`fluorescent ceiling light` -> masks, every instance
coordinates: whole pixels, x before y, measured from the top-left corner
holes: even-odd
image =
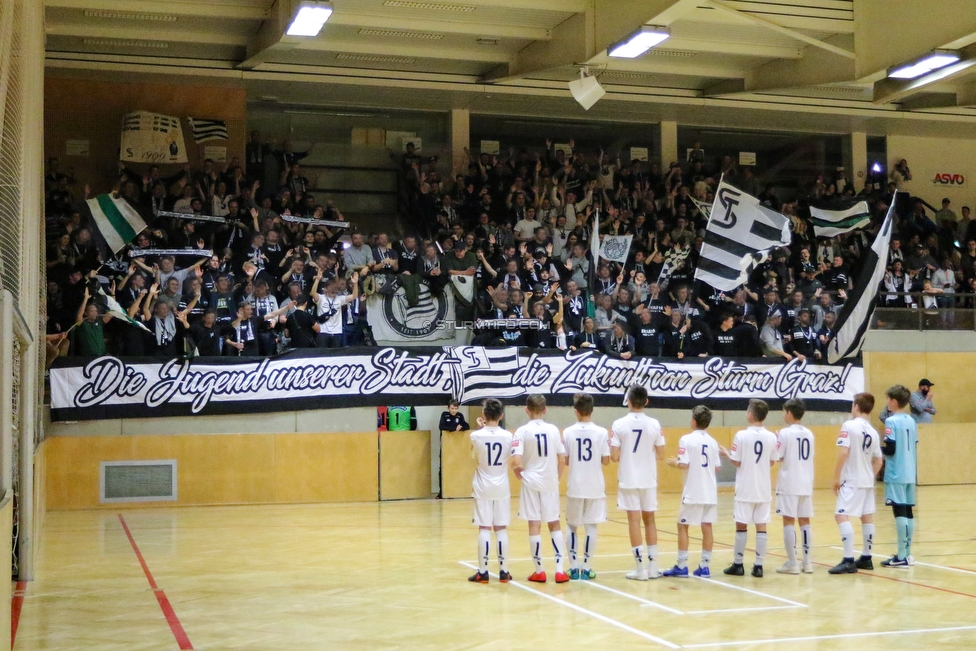
[[[296,14],[288,28],[286,34],[290,36],[317,36],[326,22],[332,14],[333,10],[332,6],[327,3],[303,3]]]
[[[914,62],[897,67],[888,72],[888,77],[902,79],[913,79],[961,60],[959,54],[951,51],[935,51]]]
[[[611,45],[608,49],[608,56],[622,58],[634,58],[639,56],[670,37],[670,31],[666,28],[659,27],[643,26],[639,31],[631,35],[624,41]]]

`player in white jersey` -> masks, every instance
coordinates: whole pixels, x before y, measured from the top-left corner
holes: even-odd
[[[665,441],[658,421],[645,415],[643,410],[647,403],[647,389],[635,384],[630,387],[627,394],[630,413],[613,423],[610,443],[612,460],[620,464],[618,471],[618,508],[627,512],[630,540],[635,561],[635,570],[624,575],[629,579],[643,581],[650,578],[655,579],[661,576],[657,566],[657,534],[655,520],[655,513],[657,509],[657,462],[663,460]],[[646,538],[647,568],[642,559],[642,521]]]
[[[566,520],[568,531],[571,568],[569,574],[571,579],[593,580],[597,577],[590,564],[597,543],[597,524],[606,520],[606,499],[603,466],[610,464],[609,435],[607,429],[592,423],[593,397],[589,394],[580,392],[574,395],[574,409],[578,422],[563,431],[565,461],[568,465],[567,500]],[[582,570],[578,563],[578,542],[577,531],[580,526],[584,527],[586,536],[584,544]]]
[[[507,567],[508,535],[506,528],[510,520],[510,494],[508,470],[508,462],[511,454],[513,435],[499,426],[503,413],[503,406],[498,399],[488,399],[484,402],[482,416],[478,418],[479,429],[470,433],[472,452],[478,462],[473,481],[474,513],[474,524],[479,527],[478,553],[479,561],[479,571],[468,579],[472,582],[489,583],[488,566],[492,528],[496,532],[498,558],[500,567],[499,579],[503,584],[512,579]]]
[[[737,467],[735,484],[734,517],[736,524],[733,564],[724,570],[725,575],[743,576],[744,572],[743,560],[747,541],[749,524],[754,524],[756,529],[756,556],[751,575],[757,578],[763,577],[763,563],[767,548],[767,524],[770,520],[771,485],[770,470],[775,458],[776,436],[762,425],[770,408],[764,400],[751,399],[747,411],[748,428],[735,434],[731,450],[720,449],[721,454],[729,459]]]
[[[783,517],[784,544],[787,555],[787,562],[777,569],[778,573],[797,575],[802,571],[796,560],[796,536],[795,521],[799,520],[802,539],[803,562],[802,569],[803,573],[813,573],[813,565],[811,559],[812,533],[810,521],[813,515],[812,501],[814,474],[814,434],[800,422],[805,414],[805,405],[801,399],[795,398],[786,401],[783,407],[785,427],[777,435],[776,457],[780,464],[776,491],[777,505],[776,512]]]
[[[530,395],[527,399],[525,408],[530,420],[527,424],[517,429],[513,437],[511,462],[514,473],[522,482],[519,507],[519,517],[528,521],[530,553],[535,565],[534,573],[527,579],[532,582],[545,583],[547,579],[541,559],[541,522],[547,522],[554,551],[556,568],[555,581],[560,584],[570,580],[564,569],[565,542],[560,525],[560,507],[559,482],[563,467],[564,452],[561,433],[557,427],[542,420],[546,412],[546,401],[543,395]]]
[[[838,455],[834,476],[833,488],[837,498],[835,513],[835,520],[838,524],[844,549],[844,559],[837,565],[827,571],[831,574],[857,573],[859,569],[873,570],[872,551],[875,528],[872,517],[876,509],[874,489],[875,479],[883,463],[880,436],[867,420],[874,408],[875,398],[871,393],[860,393],[855,395],[851,413],[852,418],[842,425],[837,443]],[[860,517],[863,541],[862,553],[858,560],[854,559],[854,535],[850,517]]]
[[[694,431],[681,437],[678,446],[678,456],[669,458],[666,464],[686,471],[681,506],[678,517],[678,554],[675,566],[663,572],[664,577],[688,578],[689,527],[693,525],[702,527],[702,556],[698,567],[692,572],[696,577],[710,577],[709,564],[713,546],[713,524],[717,519],[717,473],[721,466],[719,445],[706,431],[712,419],[712,412],[705,405],[699,405],[692,412],[691,426]]]

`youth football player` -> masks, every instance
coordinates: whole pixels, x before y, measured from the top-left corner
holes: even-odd
[[[860,393],[855,396],[851,413],[852,418],[843,424],[837,441],[838,453],[833,486],[836,497],[835,520],[838,524],[844,549],[843,560],[827,572],[835,575],[840,574],[857,573],[859,569],[873,570],[872,553],[874,530],[873,515],[876,509],[874,489],[875,478],[882,465],[880,438],[868,420],[876,401],[871,393]],[[853,528],[850,517],[859,517],[861,522],[863,545],[861,556],[855,561]]]
[[[686,470],[681,505],[678,516],[678,554],[675,566],[663,572],[663,576],[684,578],[688,577],[689,526],[700,526],[702,531],[702,550],[701,561],[692,574],[699,577],[710,577],[709,563],[713,547],[713,524],[717,519],[717,473],[721,466],[719,445],[706,431],[711,421],[712,413],[705,405],[698,405],[692,412],[691,426],[694,431],[681,437],[678,446],[678,456],[667,459],[668,466]]]
[[[763,426],[770,407],[764,400],[751,399],[747,409],[748,428],[735,434],[731,451],[720,448],[720,453],[728,458],[737,467],[735,484],[734,515],[736,526],[733,564],[724,570],[725,575],[744,576],[743,560],[747,541],[749,524],[754,524],[756,529],[756,556],[751,575],[757,578],[763,577],[763,564],[767,549],[767,525],[770,520],[771,487],[770,474],[771,466],[775,458],[776,436]]]
[[[528,521],[530,553],[535,565],[534,573],[527,579],[532,582],[545,583],[547,579],[541,559],[541,524],[544,520],[548,525],[555,558],[556,571],[555,578],[556,584],[570,581],[564,570],[565,542],[560,525],[560,507],[559,480],[563,468],[562,461],[565,454],[560,431],[557,427],[542,420],[546,412],[546,401],[543,395],[529,395],[525,408],[530,420],[527,424],[517,429],[513,437],[511,463],[515,474],[522,483],[520,495],[519,517]]]
[[[491,540],[491,530],[494,529],[497,543],[497,554],[500,568],[499,579],[504,584],[512,579],[507,566],[508,536],[507,527],[510,520],[510,495],[508,465],[512,447],[513,435],[499,426],[503,413],[503,406],[498,399],[486,399],[483,405],[482,416],[478,418],[479,429],[470,433],[473,453],[478,462],[473,481],[474,513],[474,524],[479,527],[478,551],[479,571],[468,579],[473,583],[489,583],[488,565]]]
[[[776,494],[776,513],[782,516],[784,543],[788,561],[777,569],[778,573],[797,575],[802,570],[796,559],[796,537],[795,521],[799,520],[803,558],[802,569],[803,573],[813,573],[811,557],[812,534],[810,520],[813,515],[812,501],[814,474],[814,434],[800,422],[805,414],[805,406],[802,399],[789,399],[783,406],[785,426],[777,435],[777,459],[780,463]]]
[[[610,443],[612,461],[619,462],[618,479],[618,508],[627,512],[630,541],[635,562],[635,570],[624,575],[628,579],[644,581],[659,578],[661,574],[657,566],[657,535],[655,517],[657,506],[657,462],[663,459],[665,441],[658,421],[644,414],[643,410],[647,403],[647,389],[635,384],[629,388],[627,396],[630,413],[613,423]],[[644,563],[641,526],[642,522],[646,539],[647,567]]]
[[[912,565],[911,546],[915,525],[913,515],[913,507],[916,501],[917,431],[916,421],[904,410],[909,404],[911,392],[903,385],[895,385],[886,392],[888,410],[893,414],[886,419],[882,451],[886,458],[884,475],[885,489],[885,504],[891,506],[894,513],[898,543],[898,553],[880,563],[884,567],[904,568]]]
[[[565,461],[568,465],[566,524],[569,532],[569,550],[571,566],[569,574],[571,579],[593,580],[597,577],[591,566],[591,559],[595,553],[597,538],[597,525],[606,520],[605,484],[603,466],[610,464],[609,435],[607,429],[592,423],[593,395],[581,392],[574,395],[574,410],[578,422],[564,430],[563,437],[565,452]],[[578,542],[577,531],[581,525],[585,532],[582,569],[578,563]]]

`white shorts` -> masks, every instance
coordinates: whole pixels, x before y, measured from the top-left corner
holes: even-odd
[[[779,515],[794,518],[809,518],[813,517],[813,513],[812,496],[807,496],[787,495],[777,494],[776,499],[776,513]]]
[[[553,522],[560,520],[560,497],[558,491],[544,492],[522,487],[520,494],[519,513],[519,518],[529,521]]]
[[[744,524],[762,524],[769,523],[771,519],[771,511],[769,502],[747,502],[734,500],[734,522]]]
[[[859,517],[872,514],[876,512],[875,493],[874,488],[856,488],[845,483],[839,489],[836,503],[835,514],[853,517]]]
[[[617,507],[620,510],[630,511],[653,512],[657,511],[657,499],[656,488],[646,489],[632,489],[618,488]]]
[[[507,527],[510,522],[510,499],[496,500],[479,499],[474,498],[474,513],[473,522],[476,526],[483,527]]]
[[[579,498],[567,497],[566,521],[569,526],[577,526],[591,524],[597,524],[606,521],[607,517],[606,502],[606,498]]]
[[[682,504],[679,510],[678,519],[679,524],[699,526],[704,523],[713,523],[717,521],[717,504]]]

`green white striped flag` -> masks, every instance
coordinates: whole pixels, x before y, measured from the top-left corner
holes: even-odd
[[[123,307],[112,297],[106,294],[99,285],[94,298],[97,304],[108,314],[129,324],[142,329],[147,332],[151,332],[141,321],[131,318]]]
[[[833,210],[810,205],[811,222],[814,227],[816,237],[832,237],[867,226],[870,222],[871,215],[866,201],[860,201],[850,206],[830,206],[838,209]]]
[[[92,214],[94,225],[98,232],[105,242],[113,255],[130,243],[147,225],[136,209],[129,204],[124,198],[105,194],[86,201]]]

